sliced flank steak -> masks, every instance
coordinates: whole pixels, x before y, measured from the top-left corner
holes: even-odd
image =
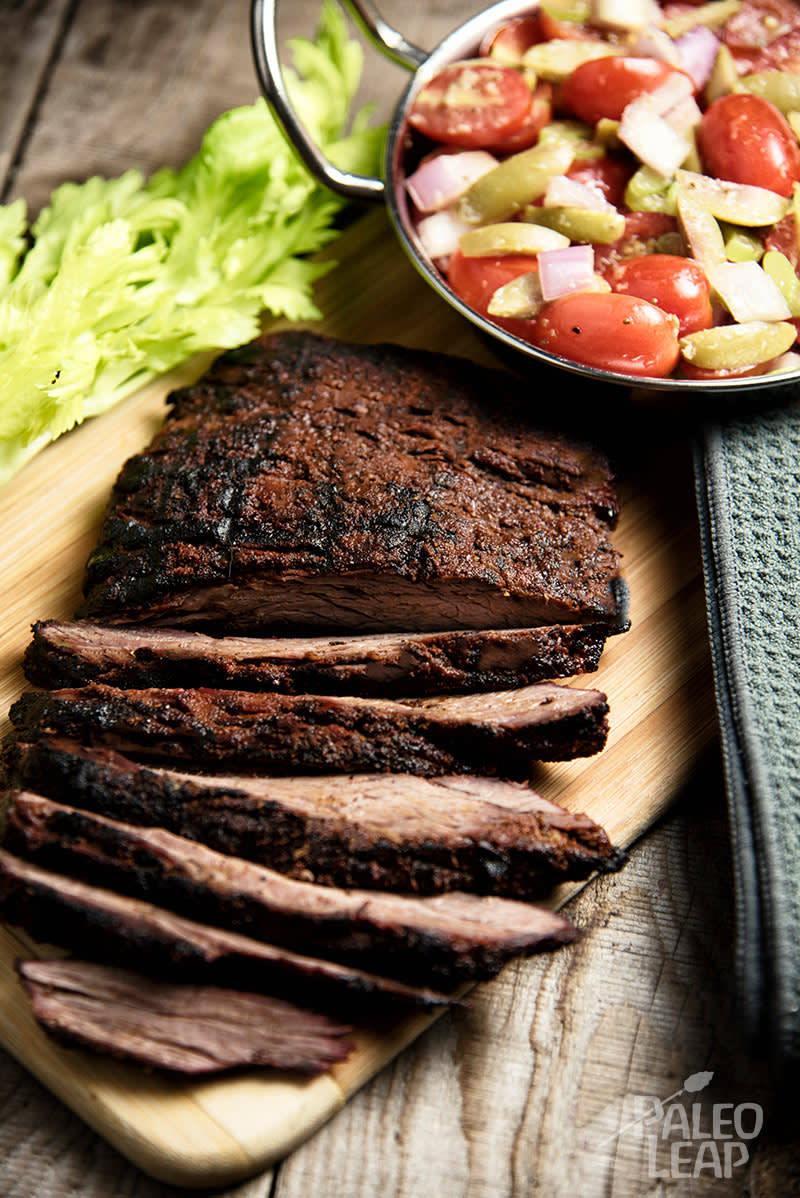
[[[88,961],[68,960],[31,960],[17,962],[18,973],[29,998],[34,1016],[47,1033],[66,1044],[178,1074],[208,1075],[243,1067],[266,1066],[312,1076],[347,1058],[353,1046],[345,1038],[350,1028],[275,998],[222,988],[165,982],[130,971]]]
[[[286,691],[292,693],[366,695],[391,698],[462,691],[469,692],[506,689],[595,670],[608,632],[601,625],[552,625],[538,628],[291,638],[214,637],[187,630],[129,628],[50,620],[36,623],[23,665],[27,679],[43,688],[80,686],[94,682],[122,688],[199,687]]]
[[[575,930],[562,915],[524,903],[457,892],[424,898],[336,888],[299,881],[240,858],[223,854],[159,828],[139,827],[66,806],[27,792],[14,792],[9,808],[5,845],[12,852],[44,866],[157,903],[192,918],[313,955],[341,961],[413,983],[451,989],[457,982],[491,977],[513,955],[551,949],[574,938]]]
[[[162,827],[231,855],[247,858],[292,876],[324,884],[426,894],[462,890],[529,900],[543,896],[558,882],[585,878],[594,871],[617,869],[625,856],[613,847],[603,829],[586,815],[568,812],[525,786],[495,779],[468,776],[427,778],[395,774],[268,777],[196,775],[143,765],[111,750],[87,747],[61,739],[6,746],[8,782],[132,824]]]

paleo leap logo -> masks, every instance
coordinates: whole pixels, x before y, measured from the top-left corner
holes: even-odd
[[[685,1078],[681,1087],[664,1099],[646,1095],[635,1095],[636,1117],[597,1144],[602,1148],[630,1133],[645,1141],[649,1178],[664,1179],[711,1177],[731,1179],[734,1170],[746,1164],[750,1156],[748,1144],[757,1138],[763,1127],[763,1109],[758,1103],[704,1103],[693,1100],[689,1106],[678,1100],[685,1095],[697,1095],[710,1084],[714,1072],[697,1072]]]

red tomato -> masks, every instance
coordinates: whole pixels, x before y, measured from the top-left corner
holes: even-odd
[[[597,31],[588,29],[577,22],[559,19],[548,12],[543,5],[540,10],[541,40],[545,41],[553,39],[580,40],[597,40]]]
[[[542,33],[540,20],[538,15],[513,19],[492,32],[482,42],[479,52],[480,57],[490,56],[493,50],[511,58],[521,59],[526,50],[545,39]]]
[[[565,106],[578,118],[590,124],[595,124],[602,118],[619,120],[628,103],[640,96],[654,91],[678,71],[666,64],[655,59],[618,56],[590,60],[577,67],[562,85],[561,98]]]
[[[626,186],[636,167],[634,161],[608,156],[593,160],[576,160],[567,172],[569,177],[600,190],[606,199],[616,207],[623,207]]]
[[[792,265],[797,273],[800,266],[800,244],[798,240],[797,224],[793,213],[790,213],[772,227],[765,237],[765,250],[774,250],[785,255]]]
[[[503,319],[488,316],[488,305],[492,295],[499,288],[522,274],[538,269],[538,258],[534,255],[516,255],[481,257],[465,257],[459,249],[450,258],[447,275],[450,287],[467,305],[499,326],[518,336],[528,338],[533,321],[522,319]]]
[[[420,132],[434,141],[471,148],[481,148],[495,145],[520,130],[529,114],[531,105],[531,91],[521,75],[514,69],[488,64],[462,64],[447,67],[433,78],[417,96],[409,114],[409,123]]]
[[[795,71],[800,70],[800,14],[794,0],[743,0],[739,9],[725,24],[719,32],[722,39],[732,52],[740,73],[777,69]]]
[[[563,296],[545,304],[533,322],[533,329],[528,339],[539,348],[560,357],[604,370],[642,377],[668,377],[679,360],[677,322],[657,307],[637,297],[614,293],[584,292]]]
[[[672,217],[659,213],[636,212],[625,215],[625,231],[622,237],[612,244],[595,244],[595,270],[602,273],[616,262],[633,256],[654,253],[657,239],[664,234],[677,231],[677,221]]]
[[[697,263],[689,259],[663,254],[652,254],[627,259],[609,267],[604,276],[616,293],[631,295],[647,300],[678,319],[681,337],[712,326],[712,308],[710,300],[710,286],[704,271]]]
[[[498,154],[513,154],[531,147],[537,143],[541,129],[552,119],[552,101],[553,89],[549,83],[541,83],[536,88],[532,96],[529,113],[520,129],[500,143],[490,147],[492,152]]]
[[[738,183],[765,187],[784,196],[791,196],[794,182],[800,181],[800,147],[787,121],[776,107],[761,97],[747,93],[733,94],[720,97],[705,112],[697,129],[697,144],[706,173]]]

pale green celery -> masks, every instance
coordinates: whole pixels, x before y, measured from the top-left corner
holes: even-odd
[[[654,212],[676,215],[675,185],[672,180],[666,178],[647,165],[643,165],[636,171],[627,184],[625,195],[625,203],[633,211]]]
[[[800,282],[791,263],[785,255],[775,250],[769,250],[764,255],[762,262],[763,269],[777,285],[785,298],[793,317],[800,317]]]
[[[619,53],[618,48],[606,42],[599,41],[564,39],[555,39],[530,47],[525,53],[522,60],[524,64],[531,67],[541,79],[552,82],[562,82],[579,66],[586,62]]]
[[[727,260],[733,262],[760,261],[764,251],[763,241],[759,235],[749,230],[732,225],[726,222],[722,222],[721,227],[725,244],[725,251]]]
[[[567,171],[573,160],[573,150],[568,144],[561,142],[540,144],[512,156],[477,179],[460,199],[457,206],[458,215],[469,224],[481,224],[502,222],[514,215],[533,198],[544,193],[551,179]]]
[[[197,155],[179,171],[161,170],[148,180],[133,170],[114,180],[95,179],[60,186],[31,228],[32,244],[26,253],[24,207],[20,201],[0,209],[0,483],[9,477],[39,448],[88,416],[101,412],[146,382],[198,352],[236,347],[257,336],[264,310],[296,320],[319,316],[312,297],[313,282],[332,265],[312,262],[308,256],[334,238],[333,219],[345,202],[314,181],[284,138],[264,100],[223,114],[208,130]],[[316,40],[292,42],[294,69],[286,72],[294,103],[305,126],[340,168],[374,175],[379,168],[384,131],[367,128],[367,112],[359,112],[348,129],[349,113],[361,72],[362,48],[348,37],[346,23],[334,0],[324,0]]]
[[[740,82],[735,60],[729,48],[722,43],[717,52],[711,74],[706,84],[704,92],[705,100],[709,105],[718,98],[739,89]]]
[[[711,0],[711,2],[688,10],[668,19],[662,20],[661,27],[673,38],[678,38],[698,25],[704,25],[712,29],[717,28],[726,23],[741,7],[740,0]]]
[[[578,23],[585,23],[591,15],[591,4],[584,0],[542,0],[541,7],[552,17],[557,20]]]

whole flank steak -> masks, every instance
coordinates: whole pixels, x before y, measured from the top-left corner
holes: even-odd
[[[608,464],[600,453],[562,437],[531,429],[529,387],[509,375],[462,360],[391,345],[357,345],[304,332],[278,333],[220,358],[199,382],[170,396],[171,411],[149,448],[127,461],[115,485],[98,546],[88,562],[82,615],[105,623],[224,628],[227,633],[286,629],[402,632],[518,628],[547,624],[601,624],[612,630],[624,618],[618,554],[608,538],[617,516],[617,500]]]
[[[228,854],[251,860],[294,877],[332,886],[352,886],[425,895],[457,890],[529,900],[545,895],[557,883],[619,868],[625,858],[600,826],[586,815],[567,811],[520,784],[483,777],[458,776],[427,779],[412,775],[378,774],[277,777],[201,775],[142,765],[112,750],[44,738],[31,744],[13,743],[7,746],[6,775],[10,786],[33,791],[129,824],[163,828]]]
[[[161,760],[189,762],[202,768],[228,765],[287,773],[378,771],[404,772],[426,776],[451,773],[484,774],[523,780],[531,776],[535,762],[591,755],[602,749],[608,733],[606,697],[601,692],[543,683],[511,691],[400,700],[246,692],[204,688],[121,690],[99,684],[44,692],[27,692],[11,706],[10,717],[23,740],[34,740],[43,735],[60,735]]]

